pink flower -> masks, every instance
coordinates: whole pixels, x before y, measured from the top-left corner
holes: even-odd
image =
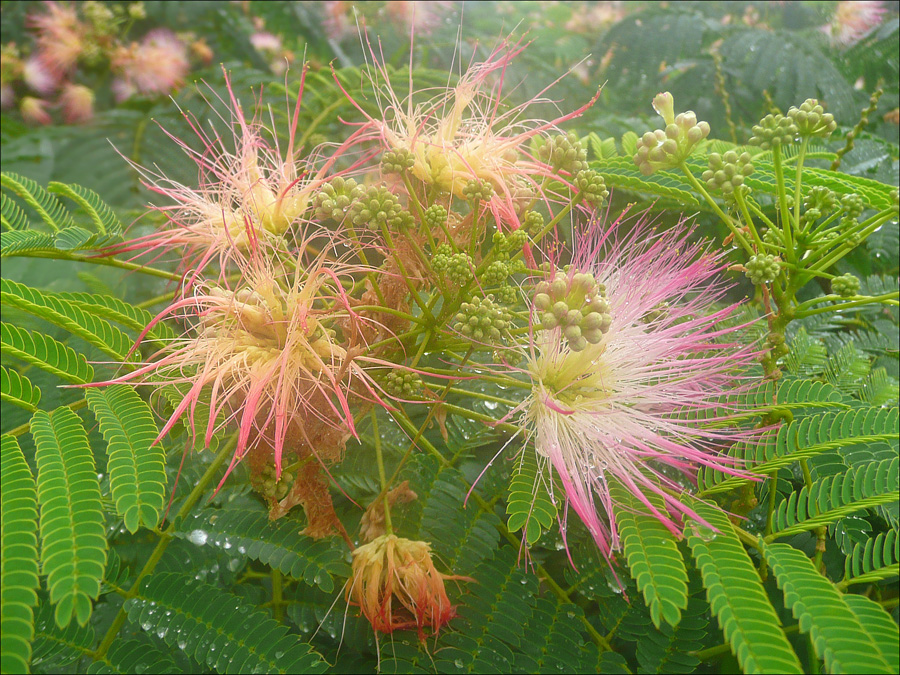
[[[299,256],[260,245],[238,263],[240,273],[237,287],[205,281],[195,285],[193,294],[173,303],[149,324],[136,344],[162,319],[180,318],[188,327],[183,336],[154,354],[147,363],[116,379],[91,386],[127,383],[155,386],[178,385],[180,400],[158,436],[163,438],[181,418],[186,418],[191,431],[208,446],[214,434],[232,423],[240,430],[230,471],[257,443],[272,448],[277,477],[281,474],[283,456],[287,450],[333,460],[340,455],[346,440],[356,432],[350,407],[353,400],[381,401],[365,368],[353,335],[340,341],[334,336],[337,324],[363,320],[352,311],[343,285],[352,286],[354,275],[372,271],[343,260],[332,245],[313,256],[305,254],[314,238],[330,236],[328,232],[311,230],[302,234],[298,243]],[[338,448],[321,446],[322,437],[329,437]]]
[[[24,96],[20,102],[20,111],[26,123],[36,125],[48,125],[52,123],[52,119],[46,108],[49,106],[49,101],[28,96]]]
[[[351,3],[340,0],[330,0],[322,3],[325,14],[322,24],[325,31],[328,37],[336,41],[340,41],[354,32],[354,21],[350,14],[353,9]]]
[[[250,37],[250,43],[256,50],[268,58],[275,56],[282,50],[282,43],[279,37],[271,33],[263,31],[253,33]]]
[[[846,0],[838,3],[830,23],[822,27],[822,31],[829,35],[834,43],[847,47],[854,45],[879,25],[886,10],[883,2],[875,0]]]
[[[156,29],[147,34],[140,44],[133,43],[129,48],[122,48],[112,57],[112,69],[121,76],[113,85],[117,100],[121,101],[136,93],[151,95],[167,94],[173,89],[182,85],[189,68],[188,48],[168,29]]]
[[[33,55],[23,62],[22,71],[22,77],[26,85],[33,91],[42,95],[49,95],[59,87],[60,79],[46,64],[44,60],[38,55]]]
[[[741,369],[751,364],[758,354],[737,340],[738,327],[723,323],[735,312],[736,305],[716,309],[725,287],[716,280],[722,269],[721,256],[707,253],[702,245],[690,243],[683,224],[663,234],[654,234],[645,222],[623,235],[617,222],[605,233],[595,221],[577,247],[568,272],[558,272],[538,286],[533,313],[533,327],[524,370],[532,382],[531,394],[517,409],[519,421],[531,442],[543,471],[554,471],[565,488],[565,498],[587,527],[603,555],[609,560],[618,543],[608,482],[613,479],[635,495],[673,533],[680,534],[682,516],[698,517],[677,498],[684,488],[660,468],[667,466],[689,475],[701,465],[733,473],[737,472],[720,452],[750,434],[727,425],[703,426],[691,421],[690,414],[722,408],[721,397],[741,385]],[[652,493],[662,498],[666,510],[659,510],[644,496]]]
[[[54,2],[44,3],[48,13],[31,15],[28,22],[36,29],[37,52],[40,59],[53,73],[58,78],[65,76],[74,68],[85,47],[84,39],[88,32],[87,26],[79,21],[74,7]]]
[[[454,6],[455,2],[439,1],[430,1],[426,2],[415,1],[392,0],[385,3],[385,8],[389,16],[407,33],[413,31],[417,34],[429,35]]]
[[[550,121],[528,118],[529,105],[548,101],[542,97],[554,82],[527,103],[502,111],[505,72],[510,63],[528,45],[504,41],[493,50],[484,62],[471,64],[455,86],[440,90],[428,99],[413,91],[402,101],[392,87],[387,69],[370,46],[376,73],[377,100],[383,101],[380,117],[373,117],[344,92],[369,121],[361,130],[360,140],[380,140],[385,150],[411,152],[415,161],[410,171],[417,179],[439,191],[465,199],[464,189],[472,179],[490,182],[496,193],[488,204],[497,222],[513,229],[517,228],[516,208],[519,202],[529,203],[544,196],[539,192],[544,178],[560,179],[550,166],[532,155],[528,142],[535,137],[559,133],[558,124],[579,116],[596,101],[597,96],[575,110]]]
[[[72,124],[82,123],[92,119],[94,111],[94,92],[89,88],[82,85],[67,83],[63,88],[59,101],[63,113],[63,117],[66,122]]]

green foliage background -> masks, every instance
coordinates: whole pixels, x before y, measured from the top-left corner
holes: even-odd
[[[474,582],[447,583],[459,617],[422,643],[412,631],[378,638],[342,597],[351,559],[342,542],[302,537],[302,513],[271,523],[241,466],[215,495],[230,440],[217,437],[210,451],[191,451],[175,484],[188,433],[182,428],[152,448],[165,405],[123,386],[95,389],[63,388],[108,378],[152,316],[153,299],[171,290],[171,279],[100,264],[89,252],[120,240],[151,197],[122,156],[188,183],[197,179],[162,129],[182,139],[190,134],[179,108],[204,120],[215,97],[189,85],[167,98],[106,105],[86,127],[27,128],[14,113],[3,113],[2,446],[2,671],[14,672],[737,672],[898,672],[898,492],[898,313],[896,305],[872,305],[800,319],[790,324],[782,379],[753,388],[748,423],[773,426],[762,444],[733,447],[729,452],[769,480],[754,482],[705,470],[690,503],[718,532],[690,523],[678,540],[623,489],[616,518],[623,540],[615,579],[579,522],[567,521],[571,564],[555,525],[558,505],[533,489],[536,466],[505,449],[509,433],[452,413],[460,405],[495,419],[506,411],[490,398],[509,395],[480,382],[484,400],[448,398],[445,432],[430,424],[402,473],[419,496],[396,513],[398,535],[431,542],[442,570],[471,576]],[[894,11],[862,42],[844,51],[831,49],[819,30],[834,3],[637,3],[615,22],[587,35],[566,27],[593,3],[472,3],[414,48],[415,80],[419,86],[443,85],[458,35],[488,45],[521,21],[533,43],[509,69],[517,101],[527,100],[587,56],[586,74],[571,74],[549,92],[564,112],[583,103],[604,83],[599,102],[570,126],[589,143],[591,163],[613,189],[612,211],[636,201],[659,214],[660,227],[694,213],[702,235],[721,242],[729,233],[683,175],[673,170],[642,177],[630,159],[638,135],[656,126],[648,103],[663,88],[712,125],[716,152],[747,143],[750,127],[774,106],[784,110],[810,96],[823,100],[841,125],[810,162],[807,180],[841,193],[858,192],[871,210],[885,208],[898,181],[898,132],[886,114],[898,107],[898,18]],[[341,42],[323,34],[319,3],[254,4],[250,11],[311,62],[299,128],[338,141],[358,114],[343,98],[326,63],[348,90],[359,86],[364,53],[353,38]],[[298,82],[275,76],[251,45],[252,17],[235,3],[147,3],[147,22],[205,36],[238,93],[254,91],[279,122]],[[361,441],[334,470],[336,509],[351,533],[380,488],[372,451],[375,441],[370,419],[359,424]],[[879,296],[898,289],[898,225],[895,217],[835,267],[860,277],[865,295]],[[376,427],[391,472],[428,413],[413,406],[407,419],[379,415]],[[381,32],[388,61],[401,73],[409,57],[407,35],[372,8],[367,10],[370,29]],[[828,170],[879,81],[885,92],[836,173]],[[35,3],[3,3],[2,42],[24,41],[25,17]],[[775,193],[773,160],[762,152],[750,183],[761,202]],[[759,317],[761,304],[743,275],[735,274],[734,297],[751,296],[743,320]],[[222,70],[214,65],[196,74],[215,94],[224,95]],[[827,294],[813,282],[800,292],[803,301]],[[128,231],[131,237],[157,225],[145,217]],[[739,514],[747,541],[731,527],[727,513]],[[155,338],[172,338],[172,328],[159,324]],[[751,11],[760,18],[753,26],[741,19]]]

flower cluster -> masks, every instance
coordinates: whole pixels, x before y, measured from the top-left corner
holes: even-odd
[[[193,62],[209,64],[214,56],[207,44],[189,34],[179,36],[167,29],[159,28],[149,31],[141,40],[129,42],[126,36],[133,22],[147,18],[142,1],[124,5],[89,1],[81,3],[46,2],[43,10],[30,15],[29,21],[34,37],[33,45],[5,44],[0,52],[0,101],[4,110],[17,105],[24,120],[31,124],[45,125],[53,122],[52,109],[58,108],[65,124],[84,123],[93,117],[97,89],[91,86],[108,73],[112,75],[110,88],[117,102],[139,95],[151,97],[167,94],[183,84]]]

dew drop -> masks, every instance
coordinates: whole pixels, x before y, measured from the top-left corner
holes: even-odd
[[[198,529],[191,532],[188,538],[193,544],[200,546],[205,545],[208,539],[208,533],[203,530]]]
[[[282,651],[279,651],[275,652],[275,657],[276,659],[280,659],[284,656],[284,652]]]
[[[152,623],[148,622],[144,622],[140,625],[144,631],[150,631],[152,627]]]
[[[456,659],[454,662],[455,667],[459,669],[463,669],[464,665],[461,659]]]

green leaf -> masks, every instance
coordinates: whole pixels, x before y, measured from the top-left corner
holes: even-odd
[[[14,370],[7,371],[6,367],[0,366],[0,396],[3,400],[32,412],[36,410],[41,397],[41,392],[39,388],[32,385],[29,379]]]
[[[885,567],[894,566],[900,561],[900,537],[895,529],[881,534],[862,543],[856,543],[847,558],[845,564],[845,580],[849,580]]]
[[[897,625],[892,618],[881,605],[864,596],[858,595],[843,595],[844,601],[854,614],[864,629],[874,641],[881,655],[888,664],[892,673],[900,672],[900,634],[898,634]]]
[[[542,533],[552,527],[557,515],[556,506],[548,491],[545,481],[546,472],[538,473],[537,460],[535,453],[526,448],[521,451],[511,477],[506,511],[509,516],[507,526],[510,532],[515,532],[525,527],[526,542],[529,546],[535,544],[539,539]]]
[[[827,476],[794,493],[777,505],[773,517],[773,536],[780,538],[789,536],[834,522],[858,510],[895,502],[900,498],[900,458],[895,457],[877,462],[868,462],[857,466],[845,474]]]
[[[71,302],[50,293],[46,293],[5,278],[0,281],[0,297],[4,303],[44,319],[67,330],[73,334],[94,345],[118,361],[123,361],[131,346],[132,342],[125,333],[102,319],[97,318]]]
[[[49,182],[47,191],[65,196],[74,201],[87,212],[100,234],[119,234],[122,230],[122,224],[111,208],[93,191],[78,185],[70,185],[57,182]]]
[[[154,319],[154,315],[141,308],[125,302],[113,296],[79,292],[77,293],[59,293],[55,296],[78,306],[87,312],[120,324],[138,332],[143,332],[147,325]],[[160,322],[147,332],[147,338],[159,340],[172,340],[175,336],[174,332],[166,323]]]
[[[73,225],[72,218],[60,201],[31,179],[12,172],[1,172],[0,177],[0,184],[13,192],[34,209],[45,223],[55,232]]]
[[[630,155],[626,157],[611,157],[591,163],[591,167],[597,171],[604,179],[607,186],[624,188],[673,200],[683,205],[697,206],[699,202],[691,190],[690,185],[680,173],[665,171],[659,171],[650,176],[644,176],[635,165]],[[625,142],[623,138],[623,147]]]
[[[134,534],[141,525],[152,529],[158,524],[165,502],[165,455],[160,445],[153,445],[158,435],[158,430],[149,407],[132,388],[126,385],[114,385],[103,389],[91,389],[86,392],[87,404],[97,419],[102,433],[108,444],[108,469],[112,494],[117,513],[123,518],[127,529]]]
[[[142,581],[137,596],[125,602],[129,620],[147,631],[152,631],[172,647],[177,646],[201,663],[220,672],[315,673],[324,672],[328,664],[306,643],[288,632],[288,628],[253,607],[250,603],[215,586],[200,582],[191,577],[175,573],[165,573],[150,576]]]
[[[0,519],[2,526],[0,533],[0,552],[2,563],[0,574],[0,615],[2,619],[3,640],[0,644],[0,665],[3,673],[27,672],[31,654],[31,642],[34,636],[34,623],[33,608],[38,603],[37,590],[39,586],[37,540],[37,505],[34,479],[16,439],[8,434],[0,437]]]
[[[128,639],[120,638],[114,641],[102,661],[94,661],[88,668],[86,672],[90,674],[113,673],[150,673],[154,674],[181,673],[185,671],[178,668],[170,655],[162,651],[158,645],[145,636],[138,635],[139,639]]]
[[[212,546],[218,546],[263,563],[307,584],[317,586],[327,593],[333,591],[335,584],[333,578],[347,576],[348,572],[342,553],[327,540],[316,540],[300,534],[301,524],[287,517],[272,523],[264,511],[233,511],[213,509],[205,509],[188,518],[178,525],[175,536],[193,541],[201,541]]]
[[[49,414],[39,410],[32,418],[31,431],[35,441],[38,473],[38,498],[41,508],[40,526],[43,573],[46,577],[51,601],[56,604],[55,620],[59,626],[65,626],[74,615],[81,626],[87,623],[92,609],[91,600],[98,598],[106,560],[106,540],[98,479],[86,433],[77,415],[68,408],[62,407]]]
[[[42,673],[68,672],[65,669],[91,655],[95,637],[94,631],[91,625],[81,626],[74,622],[60,628],[55,621],[50,603],[43,599],[35,621],[35,639],[32,645],[33,649],[32,664],[40,664]]]
[[[803,670],[782,629],[778,615],[770,602],[753,563],[734,531],[726,515],[717,508],[705,503],[693,500],[689,504],[715,531],[696,523],[688,525],[688,543],[701,574],[711,609],[744,673],[802,673]]]
[[[31,230],[13,230],[0,233],[0,257],[6,257],[39,251],[52,251],[56,249],[54,236],[48,233]]]
[[[799,622],[801,632],[809,634],[817,656],[824,661],[826,670],[830,672],[889,673],[893,672],[873,639],[844,600],[844,596],[823,576],[818,572],[810,559],[806,555],[786,544],[763,545],[763,554],[785,596],[785,603]]]
[[[4,227],[10,230],[25,230],[29,224],[27,215],[23,209],[11,198],[4,193],[0,193],[0,221]]]
[[[648,606],[653,624],[659,629],[663,621],[675,628],[681,619],[681,613],[688,605],[687,571],[681,554],[678,550],[675,537],[651,511],[627,489],[617,482],[610,482],[610,494],[615,505],[615,519],[629,569]],[[662,514],[667,510],[661,497],[649,493],[645,496]]]
[[[90,382],[93,378],[93,368],[87,362],[84,356],[54,339],[38,332],[33,333],[11,324],[3,323],[0,326],[0,348],[3,354],[15,357],[70,382],[81,384]]]

